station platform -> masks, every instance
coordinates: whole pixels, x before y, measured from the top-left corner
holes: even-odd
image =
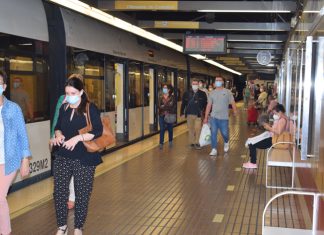
[[[240,109],[239,116],[230,118],[230,149],[228,153],[224,153],[222,140],[218,145],[218,157],[209,157],[210,146],[205,147],[201,150],[195,150],[189,146],[187,129],[185,124],[175,128],[175,137],[172,149],[166,144],[161,151],[158,147],[158,135],[115,152],[104,158],[105,163],[98,167],[88,213],[84,234],[94,235],[166,234],[205,235],[213,234],[220,235],[246,235],[261,234],[262,214],[265,204],[272,196],[281,191],[280,189],[265,189],[265,151],[258,151],[258,160],[259,168],[255,170],[245,170],[241,168],[243,162],[248,161],[248,151],[244,145],[246,138],[262,131],[256,127],[251,127],[246,124],[246,112]],[[38,184],[47,184],[47,189],[42,198],[27,207],[21,207],[12,212],[12,221],[13,235],[39,235],[56,234],[56,223],[54,205],[51,195],[51,178]],[[267,218],[267,222],[274,226],[304,228],[308,222],[303,212],[305,204],[294,197],[277,201],[270,209],[273,216]],[[281,182],[289,184],[290,171],[284,167],[273,171],[273,174],[280,178]],[[20,198],[19,191],[14,195],[9,195],[10,208]],[[73,234],[73,223],[74,211],[70,210],[68,226],[72,229],[69,234]],[[39,193],[35,190],[25,189],[32,192],[25,191],[24,198],[31,198]]]

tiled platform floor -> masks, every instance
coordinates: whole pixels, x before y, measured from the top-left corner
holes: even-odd
[[[247,151],[243,145],[247,136],[258,132],[257,128],[249,127],[245,124],[245,116],[243,112],[237,117],[230,120],[230,152],[224,155],[222,142],[218,145],[219,155],[215,157],[209,157],[209,147],[199,150],[194,150],[188,146],[187,134],[181,135],[175,139],[173,149],[166,145],[162,151],[157,148],[148,151],[140,156],[125,163],[101,175],[95,179],[95,184],[84,233],[89,235],[164,234],[206,235],[211,234],[221,235],[226,234],[237,234],[246,235],[261,234],[261,226],[262,212],[266,202],[273,195],[279,191],[265,189],[264,151],[260,151],[258,156],[259,162],[259,170],[242,170],[241,165],[246,159]],[[18,235],[42,235],[55,234],[56,228],[53,200],[42,205],[12,220],[13,234]],[[297,200],[293,197],[278,200],[271,208],[271,218],[267,221],[275,226],[279,225],[299,228],[304,226],[300,206]],[[289,183],[290,169],[281,168],[272,170],[284,183]],[[73,227],[73,209],[69,215],[69,227]]]

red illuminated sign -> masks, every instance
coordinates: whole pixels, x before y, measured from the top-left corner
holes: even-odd
[[[226,36],[222,35],[185,35],[183,49],[184,47],[184,53],[195,54],[225,54],[226,52]]]

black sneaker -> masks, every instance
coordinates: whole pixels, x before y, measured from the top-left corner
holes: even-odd
[[[195,147],[195,144],[192,144],[189,146],[194,147]]]
[[[198,144],[196,144],[195,147],[196,150],[201,150],[202,149],[200,145]]]

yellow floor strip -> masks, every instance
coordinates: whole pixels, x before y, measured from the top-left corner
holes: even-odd
[[[51,177],[31,185],[8,195],[7,199],[9,204],[10,212],[10,216],[12,219],[17,217],[47,202],[53,198],[53,178]],[[139,156],[145,152],[151,150],[159,145],[159,135],[156,135],[144,140],[111,153],[107,156],[103,157],[103,163],[98,166],[96,170],[95,177],[103,174],[114,168],[119,166],[124,163]],[[187,132],[187,125],[183,124],[174,128],[174,138]]]
[[[234,191],[235,187],[234,185],[228,185],[226,190],[229,191]]]
[[[224,214],[216,214],[214,217],[212,222],[217,223],[222,223],[224,216]]]

